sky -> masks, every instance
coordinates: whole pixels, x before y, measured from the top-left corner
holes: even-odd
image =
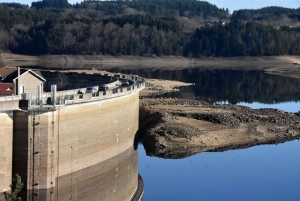
[[[209,2],[216,5],[217,7],[222,8],[228,8],[231,14],[234,10],[243,9],[255,9],[270,6],[278,6],[290,8],[299,8],[300,6],[300,0],[206,0]],[[18,3],[31,5],[32,0],[0,0],[0,2],[16,2]],[[81,0],[68,0],[69,3],[74,4],[78,2],[81,2]]]
[[[300,6],[300,0],[208,0],[211,4],[215,4],[217,7],[222,8],[228,8],[231,14],[234,10],[243,9],[256,9],[269,6],[277,6],[291,8],[299,8]]]

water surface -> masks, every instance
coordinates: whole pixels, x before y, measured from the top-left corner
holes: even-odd
[[[279,109],[288,112],[296,112],[300,111],[300,101],[296,102],[292,101],[290,102],[277,103],[269,104],[265,104],[256,102],[252,103],[248,103],[242,102],[237,104],[240,105],[241,105],[250,107],[254,109],[265,108],[270,108]]]
[[[300,142],[297,140],[276,145],[263,145],[245,149],[214,153],[200,153],[184,159],[164,159],[146,156],[143,146],[139,145],[139,172],[143,177],[145,185],[145,193],[143,201],[158,200],[171,201],[192,200],[252,200],[293,201],[300,200],[299,186],[300,182]],[[204,100],[208,102],[229,103],[248,106],[254,109],[263,108],[274,108],[283,110],[287,112],[300,112],[300,80],[276,75],[271,75],[256,71],[208,71],[187,70],[183,72],[167,72],[149,75],[149,78],[170,79],[195,83],[194,86],[180,88],[180,92],[174,92],[163,95],[167,97],[171,97]]]
[[[293,201],[300,200],[299,186],[300,184],[300,160],[299,156],[300,150],[300,142],[298,140],[277,145],[268,145],[258,146],[246,149],[229,151],[218,153],[201,153],[184,159],[174,160],[164,159],[146,156],[143,146],[139,146],[139,173],[143,176],[145,187],[145,193],[143,201],[162,200],[170,200],[174,201],[189,200],[278,200]]]
[[[252,70],[254,71],[228,70],[211,70],[207,69],[187,68],[189,69],[175,70],[159,70],[139,69],[130,70],[112,69],[112,71],[125,73],[126,74],[136,74],[143,77],[148,78],[171,80],[175,80],[195,84],[192,86],[180,87],[180,91],[165,94],[164,97],[172,97],[188,99],[197,99],[212,103],[217,102],[226,101],[232,104],[236,104],[242,102],[250,103],[257,102],[268,104],[295,101],[300,101],[300,79],[270,74],[267,74],[262,71]]]

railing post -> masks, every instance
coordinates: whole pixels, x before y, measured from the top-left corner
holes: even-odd
[[[43,106],[42,99],[42,88],[39,84],[38,89],[38,103],[40,106],[41,108]]]
[[[57,91],[57,86],[55,85],[51,85],[51,100],[54,108],[56,105]]]

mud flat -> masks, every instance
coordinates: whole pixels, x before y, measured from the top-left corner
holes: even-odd
[[[192,100],[172,99],[142,99],[140,102],[140,127],[141,133],[145,133],[144,140],[144,146],[148,155],[151,155],[166,158],[180,158],[189,156],[200,152],[221,151],[244,148],[264,144],[275,144],[300,138],[300,112],[296,113],[289,113],[276,109],[253,109],[243,106],[209,104],[204,102]]]

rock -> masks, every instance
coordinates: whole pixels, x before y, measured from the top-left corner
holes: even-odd
[[[300,137],[300,117],[299,112],[294,114],[275,109],[262,109],[254,110],[248,107],[231,105],[214,105],[206,103],[202,101],[195,101],[176,99],[143,99],[141,102],[139,128],[145,132],[144,144],[147,154],[156,155],[162,157],[175,157],[189,155],[191,153],[183,153],[181,149],[186,146],[185,150],[212,151],[217,151],[254,146],[259,144],[274,143],[279,143],[288,140],[296,139]],[[206,130],[196,126],[178,121],[182,118],[195,123],[195,120],[201,122],[208,122],[212,127]],[[244,133],[238,132],[247,129]],[[232,137],[226,137],[225,133]]]

